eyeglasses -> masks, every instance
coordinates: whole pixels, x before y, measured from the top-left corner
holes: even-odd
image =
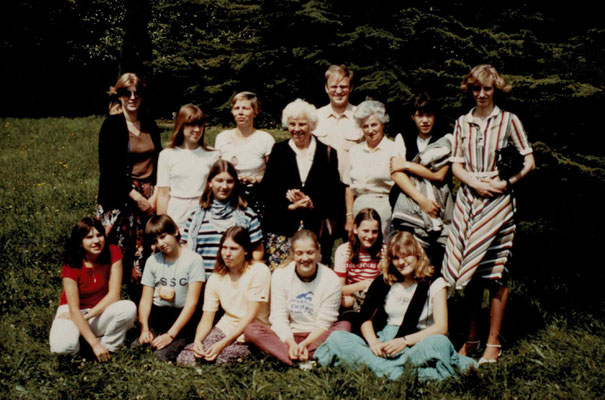
[[[119,97],[125,97],[130,98],[134,97],[136,99],[140,97],[140,94],[136,91],[132,91],[127,88],[121,88],[117,90],[117,93]]]
[[[339,85],[337,86],[329,86],[328,89],[331,93],[335,93],[339,90],[344,93],[346,93],[350,91],[350,86],[346,85]]]

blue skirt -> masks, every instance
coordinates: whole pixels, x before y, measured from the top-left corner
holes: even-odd
[[[414,345],[406,348],[394,357],[384,358],[376,356],[362,337],[345,331],[335,331],[315,351],[314,357],[321,365],[340,365],[355,368],[365,365],[371,369],[379,376],[384,376],[394,380],[400,378],[403,373],[408,362],[417,369],[419,380],[443,379],[457,376],[457,370],[464,371],[478,366],[477,362],[468,357],[459,355],[447,337],[443,335],[435,335],[427,337]],[[378,338],[381,342],[385,342],[395,337],[399,328],[398,326],[388,325],[378,334]]]

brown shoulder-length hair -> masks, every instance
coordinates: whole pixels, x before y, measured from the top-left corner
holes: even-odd
[[[423,280],[434,275],[434,267],[430,265],[427,255],[422,247],[410,232],[398,232],[392,236],[388,242],[385,253],[379,265],[379,270],[382,271],[385,282],[392,286],[398,279],[388,271],[392,264],[391,260],[393,255],[397,253],[404,256],[413,255],[417,257],[417,261],[416,268],[414,272],[414,278],[417,280]]]
[[[105,245],[95,263],[105,265],[111,263],[111,256],[109,248],[110,244],[108,243],[104,228],[100,221],[91,217],[84,217],[74,225],[70,235],[66,242],[64,257],[65,264],[72,268],[81,268],[83,260],[86,256],[86,253],[82,245],[83,240],[93,228],[103,235],[105,239]]]
[[[495,89],[502,92],[509,93],[513,86],[506,82],[504,78],[492,65],[486,64],[481,64],[476,66],[464,77],[460,87],[464,91],[470,91],[472,87],[477,84],[485,85],[487,86],[493,84]]]
[[[144,233],[148,241],[151,242],[155,241],[157,237],[163,234],[171,235],[175,236],[180,241],[181,235],[179,231],[178,226],[170,216],[163,214],[159,214],[161,215],[156,215],[150,218],[145,226]]]
[[[197,143],[205,150],[208,151],[212,150],[207,145],[205,141],[206,117],[201,108],[193,104],[186,104],[181,107],[176,115],[174,127],[169,147],[174,148],[183,144],[184,140],[184,135],[183,131],[185,126],[190,125],[201,126],[202,130],[202,134]]]
[[[214,197],[212,190],[210,186],[212,179],[221,173],[226,172],[234,179],[235,185],[229,197],[229,201],[233,207],[243,208],[247,208],[247,203],[241,195],[241,184],[238,179],[238,175],[236,169],[230,162],[223,160],[218,160],[210,168],[206,184],[203,192],[200,198],[200,206],[203,210],[209,208],[212,204]]]
[[[377,211],[372,208],[365,208],[360,210],[355,217],[354,224],[357,229],[363,221],[377,221],[378,225],[378,236],[376,242],[367,250],[373,260],[379,259],[383,244],[383,236],[381,228],[381,220]],[[349,261],[355,264],[359,263],[359,254],[361,250],[361,245],[357,236],[354,233],[352,229],[348,236],[351,249],[351,253]]]
[[[142,98],[146,89],[146,86],[138,75],[134,73],[125,73],[119,78],[114,86],[110,86],[108,93],[110,97],[109,110],[109,115],[116,115],[122,113],[122,106],[119,100],[119,95],[120,89],[127,88],[133,85],[137,88],[137,94]]]
[[[219,243],[219,249],[217,253],[215,266],[212,272],[220,275],[224,275],[228,272],[228,268],[225,264],[221,253],[221,249],[224,243],[229,238],[242,247],[245,253],[245,261],[248,267],[252,258],[253,250],[249,234],[247,230],[239,226],[234,226],[227,229],[224,233]]]

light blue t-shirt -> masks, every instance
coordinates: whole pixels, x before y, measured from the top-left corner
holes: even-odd
[[[142,277],[141,284],[150,287],[154,287],[153,304],[162,307],[173,307],[180,308],[184,307],[186,300],[188,286],[189,282],[205,282],[205,277],[203,261],[200,255],[185,247],[182,247],[180,256],[177,260],[170,262],[166,261],[163,253],[158,252],[149,257],[146,263]],[[158,291],[161,286],[167,286],[175,291],[174,303],[160,298]]]

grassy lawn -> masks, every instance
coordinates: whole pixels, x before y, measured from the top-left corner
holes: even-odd
[[[233,366],[201,366],[194,368],[182,368],[156,361],[148,349],[119,351],[109,362],[103,364],[81,357],[58,357],[49,353],[48,335],[61,290],[60,261],[64,240],[74,223],[83,216],[93,214],[96,203],[98,173],[97,160],[97,139],[102,117],[72,119],[0,119],[0,259],[2,266],[0,291],[0,398],[44,399],[123,398],[141,399],[172,398],[296,399],[300,398],[425,399],[588,399],[605,398],[605,324],[602,317],[603,294],[589,291],[600,286],[600,282],[591,282],[583,293],[576,292],[556,281],[547,281],[542,285],[530,275],[522,278],[513,277],[510,302],[503,334],[505,352],[499,363],[482,368],[458,379],[435,383],[418,382],[411,370],[402,380],[394,382],[379,378],[367,369],[355,371],[338,368],[317,368],[309,372],[283,367],[272,359],[259,355]],[[450,333],[455,345],[463,339],[460,318],[461,295],[452,298]],[[520,223],[520,241],[543,232],[530,220]],[[590,173],[602,173],[603,163],[595,161]],[[209,129],[208,142],[212,144],[219,128]],[[169,138],[169,125],[165,125],[164,139]],[[597,272],[592,279],[602,279],[603,272]],[[583,307],[584,301],[593,305],[591,309]],[[283,132],[275,135],[284,138]]]

